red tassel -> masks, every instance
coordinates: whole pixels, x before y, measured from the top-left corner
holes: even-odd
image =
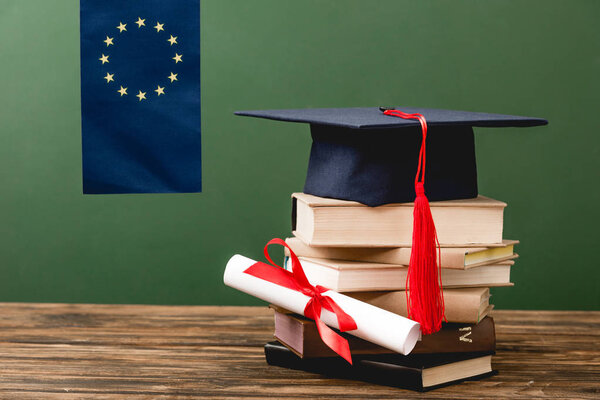
[[[416,195],[413,214],[413,233],[411,255],[406,284],[408,309],[410,318],[420,323],[423,334],[430,334],[439,331],[444,317],[444,306],[441,281],[441,269],[438,263],[439,252],[435,250],[439,245],[435,228],[428,200],[425,195],[423,183],[419,182],[415,185]]]
[[[444,318],[444,304],[441,279],[441,266],[439,262],[441,255],[439,251],[439,244],[428,200],[425,194],[424,185],[426,154],[426,147],[427,125],[424,116],[420,114],[409,114],[396,110],[386,109],[383,114],[407,119],[415,119],[420,122],[423,134],[415,183],[416,198],[414,203],[413,220],[413,231],[411,255],[406,284],[408,316],[421,324],[421,330],[423,334],[430,334],[439,331]]]

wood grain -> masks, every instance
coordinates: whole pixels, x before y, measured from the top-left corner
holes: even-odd
[[[145,306],[120,305],[0,304],[0,399],[206,399],[221,398],[346,399],[415,398],[598,398],[600,394],[600,312],[498,311],[493,312],[496,321],[498,350],[493,362],[500,375],[478,382],[469,382],[422,394],[359,382],[329,379],[318,375],[268,366],[265,362],[262,346],[273,337],[272,311],[264,307]]]

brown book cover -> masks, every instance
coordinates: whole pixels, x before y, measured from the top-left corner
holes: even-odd
[[[495,350],[495,334],[494,323],[492,317],[487,317],[478,324],[465,324],[445,323],[440,331],[430,335],[423,336],[422,340],[418,342],[411,354],[448,353],[477,352],[490,352]],[[295,314],[288,313],[284,310],[275,308],[275,338],[285,345],[302,358],[333,357],[337,355],[323,343],[320,337],[315,323],[311,320]],[[385,354],[394,352],[346,333],[341,334],[348,339],[352,354]]]

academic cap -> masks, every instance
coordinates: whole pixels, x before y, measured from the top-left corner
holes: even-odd
[[[389,203],[412,202],[415,198],[415,180],[422,137],[421,127],[417,120],[400,118],[384,114],[381,107],[365,108],[340,108],[237,111],[236,115],[310,124],[313,140],[304,191],[317,196],[355,201],[371,206],[376,206]],[[409,114],[418,113],[425,117],[428,129],[427,138],[427,161],[425,185],[428,199],[432,201],[469,198],[478,196],[473,127],[528,127],[548,124],[546,120],[538,118],[460,111],[406,107],[392,107]]]

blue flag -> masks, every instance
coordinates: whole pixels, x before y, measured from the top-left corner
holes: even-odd
[[[200,0],[80,0],[82,147],[83,193],[114,193],[201,192],[200,81]]]

